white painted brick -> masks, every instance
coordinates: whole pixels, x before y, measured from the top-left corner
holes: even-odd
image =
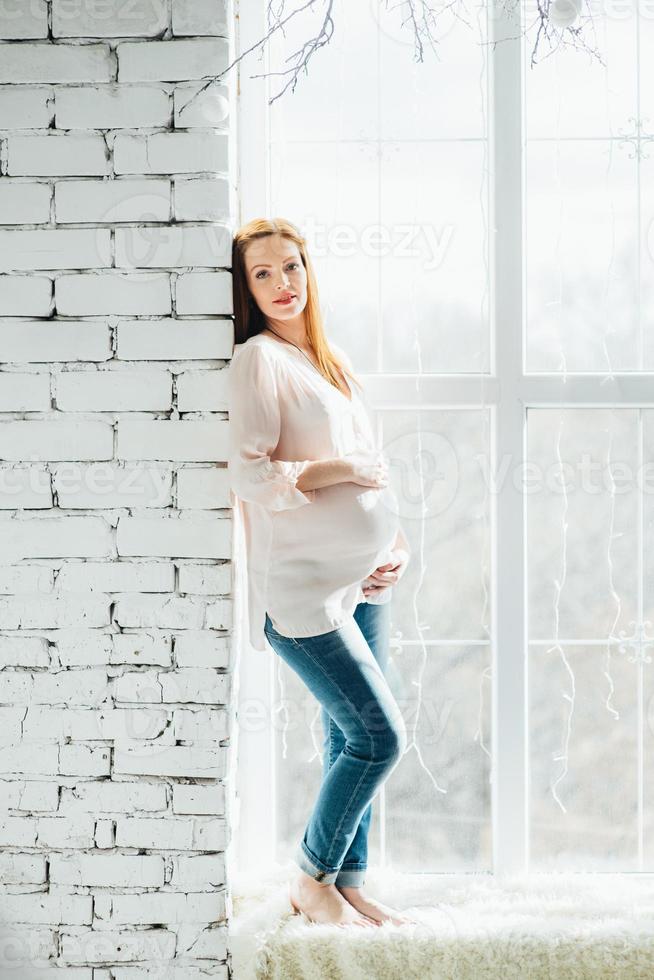
[[[231,630],[233,623],[232,615],[233,613],[233,604],[231,599],[217,599],[207,604],[205,625],[208,629],[221,630]]]
[[[175,662],[180,667],[202,667],[225,668],[229,665],[230,649],[230,638],[218,636],[208,631],[196,632],[186,631],[176,636],[175,641]],[[229,566],[217,566],[221,568]]]
[[[37,597],[31,598],[12,597],[0,599],[0,629],[50,629],[73,628],[83,621],[90,627],[106,626],[109,622],[109,599],[81,597]],[[16,550],[8,553],[19,555],[24,553],[25,545],[20,541],[14,546]],[[40,682],[41,674],[35,679]],[[0,540],[5,540],[2,534]]]
[[[53,117],[52,96],[52,89],[46,87],[2,86],[0,90],[0,129],[31,129],[48,128]]]
[[[39,230],[0,230],[0,271],[42,270],[53,269],[87,269],[111,265],[110,229],[59,229]]]
[[[228,172],[228,138],[226,134],[209,133],[181,132],[177,133],[157,133],[150,135],[117,134],[114,143],[114,166],[116,174],[163,174],[215,172]]]
[[[0,467],[0,510],[8,510],[47,509],[52,506],[53,498],[50,482],[50,474],[45,466],[12,466]]]
[[[104,361],[112,357],[110,332],[107,324],[95,322],[52,321],[48,322],[10,321],[0,321],[0,344],[5,362],[46,363],[61,361]]]
[[[116,545],[119,555],[124,556],[143,555],[151,557],[202,558],[231,558],[231,530],[229,521],[184,520],[131,517],[121,517],[118,522]]]
[[[229,721],[227,708],[219,708],[199,709],[195,706],[191,709],[175,708],[173,725],[175,738],[180,741],[187,742],[198,742],[217,741],[227,738]]]
[[[170,124],[172,111],[170,97],[165,88],[158,86],[109,85],[96,87],[86,86],[71,86],[61,87],[56,90],[56,126],[60,129],[111,129],[149,127],[166,127]]]
[[[35,847],[37,835],[37,819],[23,816],[10,816],[0,813],[0,847]]]
[[[174,35],[210,35],[227,36],[227,15],[224,2],[220,0],[172,0],[172,26]]]
[[[178,670],[174,672],[162,672],[159,677],[162,689],[164,702],[191,702],[195,704],[226,704],[230,683],[230,678],[228,674],[218,673],[214,668],[188,668]]]
[[[178,965],[174,960],[166,969],[166,980],[207,980],[207,968],[200,960],[197,966],[192,966],[185,962]],[[139,969],[117,967],[112,969],[113,980],[152,980],[161,966],[157,960],[149,963],[142,963]],[[211,965],[211,980],[228,980],[231,975],[227,964],[215,963]],[[41,980],[37,977],[30,977],[25,980]],[[46,978],[46,980],[53,980],[53,978]]]
[[[35,743],[22,743],[0,747],[0,774],[17,773],[24,775],[32,774],[49,775],[57,771],[59,762],[58,757],[58,746],[54,744],[50,745],[43,742]]]
[[[159,672],[153,670],[145,672],[127,672],[115,678],[113,685],[113,696],[116,702],[124,703],[157,704],[162,703],[162,693],[159,681]]]
[[[0,641],[0,667],[4,668],[8,666],[33,667],[47,668],[50,663],[48,648],[46,638],[34,637],[15,637],[1,636]],[[42,570],[48,572],[47,568]]]
[[[111,771],[111,752],[109,747],[101,747],[78,744],[66,744],[60,746],[59,759],[59,771],[62,775],[91,777],[108,776]]]
[[[166,370],[140,370],[102,371],[67,371],[58,373],[55,377],[55,394],[57,407],[65,412],[112,411],[168,411],[172,404],[172,375]]]
[[[106,670],[101,668],[53,671],[34,675],[31,697],[31,703],[49,705],[62,704],[70,706],[87,706],[98,705],[109,696],[109,682]]]
[[[110,164],[106,145],[102,137],[98,135],[73,133],[69,134],[58,134],[52,133],[48,135],[22,135],[10,136],[7,141],[7,174],[14,176],[20,175],[33,176],[76,175],[104,175],[110,173]]]
[[[117,447],[116,454],[121,459],[133,460],[137,459],[201,461],[221,461],[226,458],[227,448],[228,423],[221,421],[206,421],[132,420],[125,418],[118,422]],[[1,425],[0,427],[0,453],[3,445]],[[26,425],[31,423],[7,423],[7,425]]]
[[[117,357],[123,360],[230,359],[233,351],[233,320],[188,320],[162,319],[157,321],[122,321],[117,328]]]
[[[112,53],[108,44],[90,44],[84,45],[74,44],[28,43],[17,45],[3,45],[0,63],[0,82],[18,83],[31,82],[111,82],[115,69],[115,57]]]
[[[93,460],[110,459],[113,455],[113,429],[110,423],[101,421],[77,421],[73,419],[64,421],[49,421],[23,420],[0,422],[0,457],[5,460]]]
[[[126,744],[117,741],[114,748],[114,772],[118,774],[170,776],[192,778],[222,778],[225,773],[225,756],[227,749],[218,745],[168,746],[164,748],[160,745],[145,742]],[[166,816],[165,825],[162,829],[163,842],[157,841],[155,846],[159,848],[168,846],[163,841],[172,836],[172,829],[168,825],[177,822]],[[171,844],[174,848],[185,849],[183,845]],[[117,845],[121,846],[120,835],[117,831]],[[220,840],[216,842],[218,847],[222,846],[222,834]],[[192,825],[199,821],[183,821]],[[203,847],[198,841],[197,848]],[[118,820],[118,828],[122,821]],[[189,842],[188,849],[192,846]]]
[[[185,226],[168,227],[164,231],[147,227],[115,228],[115,260],[118,267],[137,267],[142,268],[192,266],[214,266],[226,265],[230,262],[232,235],[226,227],[218,225],[204,225],[199,227]]]
[[[112,646],[112,636],[82,627],[69,633],[60,633],[56,639],[56,659],[61,667],[82,666],[86,667],[104,665],[108,663]],[[60,576],[57,577],[57,588],[62,590],[66,588],[62,583]],[[66,563],[62,562],[62,567],[66,567]]]
[[[5,885],[41,884],[46,882],[45,856],[36,854],[24,854],[6,853],[0,855],[0,881]]]
[[[172,809],[175,814],[183,815],[188,814],[214,816],[224,814],[225,800],[225,787],[221,784],[211,786],[177,784],[173,785],[173,796]],[[202,875],[208,867],[214,875],[217,869],[220,877],[214,879],[219,882],[224,881],[224,859],[222,855],[216,855],[209,858],[182,857],[174,859],[173,883],[178,888],[183,880],[189,885],[196,885],[198,881],[197,873],[199,868]]]
[[[207,127],[227,131],[229,124],[229,116],[230,108],[228,86],[214,82],[207,87],[207,82],[194,82],[177,85],[174,91],[174,126],[179,129],[198,127]]]
[[[211,595],[228,595],[231,591],[231,564],[218,565],[198,564],[180,564],[179,573],[179,582],[178,586],[180,594]],[[214,666],[223,666],[227,664],[214,664]],[[180,666],[188,666],[188,664],[180,664]]]
[[[161,891],[157,893],[127,894],[118,894],[113,897],[112,920],[115,924],[147,925],[161,923],[195,922],[210,923],[224,915],[224,900],[219,893],[214,894],[202,893],[167,893]]]
[[[15,224],[32,224],[45,223],[50,220],[50,199],[51,195],[50,184],[43,182],[29,182],[2,176],[0,180],[0,224],[4,225]]]
[[[117,888],[134,887],[148,887],[161,888],[164,883],[164,859],[161,855],[83,854],[53,854],[51,858],[50,871],[50,881],[55,883],[76,886]]]
[[[142,81],[177,81],[197,79],[218,75],[229,65],[229,47],[226,39],[195,39],[164,41],[125,42],[117,44],[118,68],[118,78],[119,82]]]
[[[17,781],[3,781],[2,788],[3,808],[25,812],[43,812],[54,811],[58,810],[59,794],[58,782],[30,781],[17,780]]]
[[[93,846],[94,840],[94,818],[83,814],[67,815],[62,816],[38,818],[39,845],[47,847],[58,848],[88,848]],[[52,895],[61,894],[64,898],[66,893],[62,891],[61,893],[52,889]],[[60,921],[72,924],[72,919],[64,918]]]
[[[68,934],[62,928],[60,936],[61,955],[66,963],[95,962],[106,960],[112,964],[111,974],[116,977],[116,968],[113,963],[130,963],[121,980],[154,980],[158,977],[169,977],[176,946],[176,932],[163,929],[133,931],[128,929],[123,931],[102,929],[85,932],[76,930],[75,934]],[[153,972],[147,971],[142,975],[140,970],[134,968],[133,963],[152,959]],[[78,980],[75,970],[65,967],[65,980]],[[42,980],[60,980],[46,975]],[[199,980],[199,978],[189,976],[189,980]],[[186,973],[186,966],[181,973],[183,977]],[[31,976],[28,980],[40,980]],[[182,980],[181,976],[173,980]]]
[[[227,468],[187,467],[177,470],[177,507],[185,509],[207,509],[226,508],[231,507],[229,481]]]
[[[151,627],[174,629],[176,630],[199,629],[204,626],[206,613],[206,602],[199,598],[172,596],[163,597],[127,595],[122,597],[115,603],[114,616],[115,623],[123,628],[140,629]]]
[[[230,270],[221,270],[214,272],[188,272],[178,274],[176,282],[176,310],[179,315],[196,314],[222,314],[231,315],[233,311],[232,278]]]
[[[102,592],[164,592],[175,591],[175,565],[171,562],[145,562],[133,563],[113,561],[107,562],[87,562],[63,563],[57,578],[57,588],[66,591],[79,591],[90,590]],[[139,638],[127,637],[136,646]],[[148,638],[143,637],[143,643],[146,647]]]
[[[225,857],[221,854],[183,854],[173,859],[173,873],[171,885],[181,891],[192,892],[205,891],[209,892],[219,885],[225,885]]]
[[[67,508],[79,508],[152,507],[156,508],[170,506],[172,498],[172,475],[170,469],[162,466],[146,466],[141,463],[126,465],[113,462],[99,464],[53,467],[53,487],[57,490],[59,506]]]
[[[81,37],[98,38],[143,36],[150,37],[160,34],[168,25],[168,6],[166,0],[152,0],[137,3],[124,0],[104,0],[94,3],[83,0],[52,0],[52,31],[54,37]]]
[[[0,707],[0,745],[11,745],[19,743],[22,737],[21,727],[23,715],[22,710],[23,709],[5,706]],[[0,797],[0,810],[8,809],[6,802]],[[0,784],[0,790],[2,790],[2,784]]]
[[[207,411],[227,411],[228,407],[227,374],[227,369],[203,370],[182,372],[177,378],[177,407],[180,412]]]
[[[170,184],[168,180],[155,178],[117,178],[109,180],[98,179],[57,181],[55,188],[55,209],[57,223],[84,222],[113,223],[129,221],[138,222],[168,221],[170,216]]]
[[[226,178],[220,176],[210,177],[189,177],[184,176],[174,178],[174,203],[176,219],[186,221],[219,221],[225,223],[230,223],[230,190]]]
[[[55,299],[58,315],[80,316],[107,314],[114,315],[150,315],[171,313],[170,280],[168,274],[132,274],[128,273],[86,274],[82,273],[57,278],[55,282]]]
[[[0,315],[7,316],[23,316],[46,317],[50,315],[52,308],[53,283],[51,279],[47,277],[30,275],[1,275],[0,280]]]
[[[48,8],[45,0],[11,0],[0,5],[0,40],[48,38]]]
[[[24,704],[28,703],[33,682],[33,677],[29,673],[22,671],[17,671],[5,669],[0,674],[0,703],[9,705]]]
[[[0,44],[0,122],[2,158],[0,192],[0,412],[11,413],[0,422],[0,847],[44,853],[0,855],[0,880],[13,887],[8,916],[40,943],[38,972],[33,954],[24,962],[24,980],[38,980],[63,973],[75,980],[152,980],[164,967],[171,980],[201,980],[207,973],[227,979],[226,929],[205,928],[226,915],[224,855],[196,855],[227,847],[225,778],[228,770],[231,684],[231,528],[226,470],[224,463],[228,422],[210,413],[227,413],[224,368],[234,349],[230,276],[231,253],[229,88],[214,84],[184,111],[183,103],[229,62],[225,3],[112,0],[12,0],[0,12],[0,41],[10,7],[39,26],[10,28],[20,44]],[[84,43],[54,43],[46,37],[49,6],[54,38],[84,38]],[[154,855],[120,854],[121,847],[154,849]],[[91,43],[90,38],[130,38],[137,43]],[[175,931],[143,929],[170,920]],[[171,848],[197,861],[165,858]],[[183,41],[170,39],[170,14]],[[174,125],[189,132],[151,132]],[[214,519],[219,504],[226,507],[225,520]],[[94,896],[70,893],[91,887]],[[11,418],[26,411],[42,417]],[[147,893],[124,895],[126,887]]]
[[[32,894],[3,894],[3,923],[21,923],[27,925],[47,924],[57,928],[63,923],[70,925],[90,925],[92,918],[92,897],[88,895],[49,894],[41,892],[37,903]]]
[[[153,635],[149,633],[128,634],[117,634],[114,639],[114,647],[110,663],[115,664],[138,664],[170,666],[172,662],[172,642],[170,637],[163,635]],[[163,566],[168,568],[167,564]]]
[[[166,710],[148,711],[141,707],[139,716],[133,709],[119,709],[59,708],[32,706],[28,710],[23,723],[25,741],[44,741],[43,733],[48,732],[48,741],[62,741],[67,740],[92,742],[134,738],[157,739],[158,743],[165,742],[172,744],[174,740],[172,732],[166,732],[168,719]]]
[[[54,580],[54,569],[35,564],[18,566],[12,565],[0,566],[0,594],[19,594],[31,592],[51,592]],[[15,655],[34,657],[37,646],[30,646],[37,638],[29,638],[31,642],[26,642],[24,648],[19,638],[0,638],[0,663],[1,661],[6,640],[8,649],[15,646]],[[39,655],[39,666],[47,665],[48,658],[42,663]],[[37,665],[28,660],[24,665],[29,666]]]
[[[190,930],[180,931],[178,947],[178,956],[188,952],[200,961],[207,959],[212,960],[220,971],[227,970],[227,965],[215,961],[225,960],[227,956],[227,946],[228,930],[226,922],[219,926],[213,923],[208,927],[204,928],[199,934],[195,935]],[[227,980],[227,975],[225,971],[225,980]],[[195,978],[195,980],[201,980],[201,978]]]
[[[20,980],[61,980],[57,976],[57,972],[61,972],[61,968],[44,966],[40,963],[35,967],[28,963],[21,965]],[[92,967],[85,967],[77,969],[66,967],[66,980],[93,980],[93,971]],[[57,947],[53,942],[52,951],[49,955],[52,960],[57,956]],[[30,936],[33,936],[33,929],[30,929]],[[198,980],[197,976],[193,980]]]
[[[51,405],[50,392],[50,374],[24,373],[5,371],[0,371],[0,411],[7,412],[36,411],[48,411]]]
[[[80,782],[72,789],[63,788],[62,803],[67,812],[84,811],[94,813],[121,813],[162,811],[166,810],[167,804],[166,788],[165,784],[113,781]]]
[[[94,841],[96,849],[103,849],[107,850],[115,848],[115,827],[113,821],[99,819],[96,824],[94,835]],[[111,910],[111,896],[102,894],[94,904],[94,916],[99,919],[106,919],[110,918]]]

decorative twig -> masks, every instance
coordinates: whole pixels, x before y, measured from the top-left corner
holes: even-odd
[[[209,87],[219,81],[251,52],[264,46],[279,31],[286,38],[285,28],[292,19],[315,7],[320,2],[326,6],[319,30],[299,48],[286,58],[285,62],[294,62],[288,69],[249,76],[254,79],[270,76],[290,76],[281,90],[268,102],[270,106],[290,88],[294,92],[301,70],[308,74],[308,64],[314,54],[331,40],[335,29],[333,14],[334,0],[308,0],[296,9],[286,14],[286,0],[268,0],[266,9],[268,29],[264,36],[240,54],[219,75],[201,76],[208,81],[179,109],[179,118],[188,106]],[[577,25],[557,26],[550,17],[550,9],[555,0],[536,0],[535,18],[532,24],[512,38],[504,36],[503,41],[526,36],[536,25],[536,35],[530,59],[531,68],[537,64],[540,44],[545,42],[550,46],[545,58],[556,52],[559,48],[570,47],[587,52],[605,66],[605,62],[597,48],[589,45],[585,37],[586,28],[589,21],[594,31],[594,23],[589,0],[577,0],[579,7],[586,6],[588,12],[583,15],[579,12]],[[401,24],[413,32],[415,57],[416,62],[423,62],[426,47],[437,53],[437,24],[440,17],[449,11],[470,28],[470,24],[460,13],[466,9],[464,0],[447,0],[437,8],[428,0],[399,0],[390,10],[406,6],[407,14]],[[500,0],[505,12],[519,17],[520,5],[525,0]],[[492,38],[488,43],[494,47],[499,42]],[[378,0],[384,3],[389,11],[388,0]]]

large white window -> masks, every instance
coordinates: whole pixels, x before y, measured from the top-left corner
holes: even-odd
[[[466,5],[467,17],[444,13],[439,23],[438,56],[427,47],[419,63],[403,5],[334,2],[334,34],[280,99],[290,56],[316,33],[326,7],[294,19],[272,41],[261,61],[251,54],[241,65],[239,115],[240,219],[284,215],[302,228],[316,267],[327,334],[347,349],[365,382],[414,555],[394,597],[390,680],[408,723],[410,748],[375,800],[369,859],[411,873],[546,870],[652,870],[654,808],[647,779],[654,732],[654,505],[654,434],[653,247],[654,70],[644,53],[654,43],[654,21],[637,8],[595,12],[590,38],[605,63],[569,46],[529,66],[535,36],[519,31],[501,2]],[[244,651],[241,661],[241,712],[258,705],[239,735],[241,862],[259,869],[268,858],[287,859],[301,836],[321,779],[322,734],[318,704],[280,659]],[[241,3],[239,50],[244,52],[267,32],[267,2]]]

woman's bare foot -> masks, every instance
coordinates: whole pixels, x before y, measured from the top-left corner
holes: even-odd
[[[302,911],[312,922],[342,926],[354,925],[374,927],[378,925],[377,921],[360,912],[342,896],[334,884],[323,884],[301,871],[299,877],[289,885],[289,897],[292,905],[296,911]]]
[[[352,907],[368,917],[373,919],[380,925],[385,922],[390,922],[395,925],[416,924],[417,920],[410,916],[380,902],[367,895],[361,888],[337,886],[338,890]]]

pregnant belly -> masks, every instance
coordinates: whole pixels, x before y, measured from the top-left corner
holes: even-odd
[[[375,568],[378,556],[393,544],[398,528],[398,505],[396,496],[390,487],[380,489],[367,487],[349,482],[317,490],[312,503],[295,509],[278,512],[273,515],[273,561],[300,563],[308,572],[314,563],[319,563],[323,574],[330,566],[342,582],[354,582],[365,577]]]

